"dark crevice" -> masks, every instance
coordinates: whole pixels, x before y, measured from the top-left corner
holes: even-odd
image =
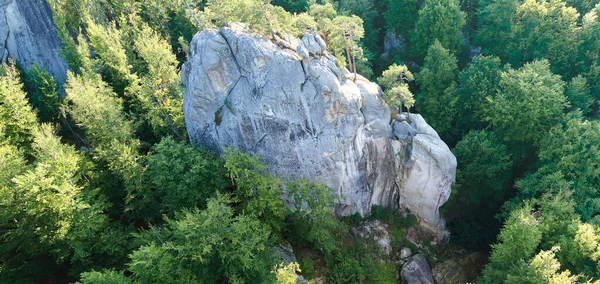
[[[237,66],[239,71],[244,70],[245,72],[249,72],[246,70],[245,70],[239,62],[237,58],[237,53],[238,52],[234,53],[231,44],[225,35],[219,30],[218,32],[219,34],[224,40],[227,45]]]

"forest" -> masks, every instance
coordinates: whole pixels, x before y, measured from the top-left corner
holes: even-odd
[[[189,43],[196,32],[242,22],[253,32],[270,37],[318,32],[340,65],[382,85],[385,100],[394,110],[421,114],[451,148],[458,161],[457,178],[449,201],[440,209],[451,233],[448,243],[430,251],[454,248],[489,253],[489,259],[476,283],[600,283],[600,0],[119,0],[48,0],[63,47],[61,53],[70,70],[63,87],[48,72],[37,66],[26,71],[9,59],[0,72],[0,283],[296,283],[297,274],[309,280],[317,277],[325,283],[396,283],[397,263],[382,262],[369,245],[355,240],[347,234],[350,226],[360,221],[361,215],[336,219],[333,209],[336,195],[322,183],[306,180],[284,181],[270,174],[260,158],[229,147],[221,156],[189,142],[182,110],[183,94],[179,72],[189,53]],[[375,206],[369,218],[381,219],[394,228],[393,250],[404,248],[403,229],[414,225],[415,219]],[[274,250],[284,240],[317,256],[304,258],[284,266]],[[291,203],[281,200],[280,186],[286,185]]]

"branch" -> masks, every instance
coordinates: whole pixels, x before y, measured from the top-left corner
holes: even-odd
[[[203,28],[203,27],[201,23],[198,18],[197,18],[195,13],[189,4],[187,0],[184,0],[185,3],[190,13],[195,20],[197,24],[197,26],[201,31]]]

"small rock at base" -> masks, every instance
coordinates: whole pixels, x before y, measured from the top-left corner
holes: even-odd
[[[411,250],[409,250],[411,249],[406,247],[402,249],[400,253],[400,257],[401,259],[405,259],[411,256],[412,254]]]

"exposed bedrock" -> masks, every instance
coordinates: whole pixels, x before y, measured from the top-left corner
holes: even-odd
[[[63,84],[66,80],[66,73],[68,66],[66,62],[60,57],[61,42],[57,34],[52,15],[52,11],[46,0],[0,0],[0,57],[2,62],[6,62],[9,58],[13,58],[23,68],[27,69],[35,64],[51,73],[57,82]]]
[[[291,39],[277,43],[265,37],[245,33],[229,28],[206,30],[192,38],[190,59],[182,68],[182,81],[186,88],[184,100],[184,112],[190,139],[197,144],[219,151],[226,146],[232,146],[260,156],[270,166],[272,174],[285,179],[305,178],[320,180],[341,195],[337,211],[338,215],[369,214],[372,205],[380,205],[397,209],[408,209],[418,217],[421,225],[439,239],[447,237],[444,221],[439,216],[439,208],[449,197],[451,183],[455,180],[456,159],[434,130],[417,114],[403,114],[391,120],[391,111],[381,99],[381,87],[359,75],[354,83],[354,75],[336,65],[335,58],[326,51],[325,44],[319,36],[307,34],[302,40]]]

